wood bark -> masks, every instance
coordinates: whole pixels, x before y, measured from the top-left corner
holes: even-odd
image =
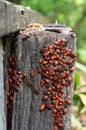
[[[70,28],[64,27],[59,27],[57,28],[61,30],[59,32],[45,31],[37,31],[39,30],[32,31],[30,35],[27,39],[23,40],[21,35],[19,34],[18,34],[15,36],[14,36],[11,44],[12,48],[11,53],[12,51],[15,55],[15,66],[16,70],[23,72],[27,72],[27,76],[25,80],[19,85],[19,91],[14,93],[13,109],[12,118],[12,129],[10,130],[53,130],[53,127],[54,119],[51,115],[52,111],[47,109],[41,112],[39,110],[40,105],[42,104],[43,91],[44,87],[43,89],[40,85],[40,81],[41,77],[39,73],[38,75],[37,69],[39,68],[39,60],[41,57],[40,48],[44,47],[44,45],[48,43],[53,44],[54,41],[59,38],[65,38],[67,41],[67,47],[71,49],[71,50],[75,50],[75,43],[76,39],[74,33],[72,33],[70,32]],[[63,126],[64,126],[63,130],[70,130],[71,118],[71,106],[69,106],[68,109],[68,113],[63,116]],[[65,94],[63,95],[67,97],[71,100],[72,100],[73,88],[73,83],[71,87],[64,88]],[[41,93],[37,94],[34,92],[34,88],[38,86],[40,88],[40,92]],[[33,78],[30,77],[30,71],[33,70],[35,71],[35,77]],[[29,79],[32,81],[32,85],[30,88],[27,84],[27,80]],[[7,72],[6,70],[5,76],[6,78],[7,76]],[[4,65],[5,69],[6,69],[6,65]],[[5,48],[6,44],[4,47]]]

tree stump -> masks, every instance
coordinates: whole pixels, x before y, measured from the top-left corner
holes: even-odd
[[[62,119],[62,124],[60,123],[61,126],[55,125],[55,117],[52,116],[53,107],[52,109],[44,108],[45,106],[41,105],[46,103],[45,102],[44,100],[43,100],[45,87],[40,85],[40,80],[42,79],[43,75],[41,75],[38,71],[40,67],[41,62],[40,60],[43,56],[42,52],[40,52],[41,49],[45,49],[43,48],[48,44],[52,46],[54,45],[54,42],[59,40],[65,39],[65,42],[66,48],[70,49],[72,52],[75,51],[75,44],[76,40],[75,33],[68,27],[61,25],[43,25],[43,28],[39,30],[40,29],[37,29],[29,28],[27,36],[25,31],[20,32],[21,34],[17,33],[10,42],[10,50],[9,52],[11,56],[10,59],[10,63],[9,60],[9,53],[6,60],[5,58],[4,61],[5,63],[7,59],[8,60],[8,64],[4,64],[4,68],[6,69],[5,74],[5,80],[16,77],[16,81],[15,78],[12,85],[10,85],[11,80],[7,84],[8,87],[9,85],[8,95],[8,99],[7,116],[8,120],[11,120],[7,122],[9,123],[10,121],[12,125],[7,124],[7,130],[57,130],[58,127],[58,130],[62,129],[63,130],[70,130],[71,118],[71,105],[66,105],[65,114],[63,114]],[[64,87],[62,88],[64,92],[61,97],[63,98],[61,99],[68,99],[68,101],[72,101],[73,87],[73,80],[71,84],[72,85],[67,86],[63,85]],[[62,70],[62,72],[66,71],[70,72],[71,71],[71,75],[73,76],[72,71],[71,69],[70,71],[67,64],[64,70]],[[14,87],[16,87],[16,93],[12,88],[9,88],[14,84],[13,88]],[[4,45],[4,50],[7,51],[7,44]],[[13,72],[8,72],[9,68],[13,70]],[[70,67],[71,65],[73,69],[74,64],[70,63]],[[18,83],[19,79],[20,78],[21,79],[20,83]],[[53,99],[49,99],[50,102]],[[70,60],[70,58],[68,55],[69,59],[67,60]],[[10,76],[7,78],[8,74]],[[56,88],[55,90],[52,90],[56,92]],[[74,59],[73,63],[76,60]],[[51,79],[52,83],[54,82]],[[60,51],[59,47],[58,50]],[[46,89],[49,89],[49,85],[48,88]],[[11,93],[12,91],[13,90],[13,93]],[[66,114],[66,109],[67,111],[67,113]],[[44,94],[46,95],[48,95],[48,94]],[[11,104],[11,106],[8,105]],[[60,65],[55,65],[58,66]],[[60,103],[59,99],[58,100]]]

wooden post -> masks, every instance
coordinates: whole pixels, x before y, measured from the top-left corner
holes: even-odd
[[[11,104],[10,108],[8,108],[8,114],[10,124],[12,123],[12,126],[8,125],[8,129],[6,130],[57,130],[57,126],[55,126],[54,119],[55,119],[52,115],[52,109],[44,109],[44,107],[46,106],[40,106],[45,103],[42,99],[44,95],[43,92],[45,89],[45,87],[41,87],[40,83],[41,77],[40,73],[38,73],[38,68],[40,68],[40,64],[39,61],[42,56],[42,53],[40,53],[40,49],[45,47],[44,46],[48,43],[53,46],[53,44],[56,40],[61,39],[59,40],[65,39],[66,43],[66,48],[71,49],[70,53],[71,52],[75,51],[75,43],[76,39],[75,34],[71,29],[65,26],[59,25],[44,25],[42,29],[37,29],[29,28],[27,32],[27,29],[20,32],[22,34],[16,34],[11,42],[11,49],[10,58],[9,67],[10,71],[9,76],[13,80],[14,76],[16,78],[15,82],[14,82],[10,85],[11,80],[8,84],[10,88],[13,84],[15,84],[13,89],[9,88],[8,101],[9,106]],[[62,122],[58,128],[58,130],[62,129],[63,130],[70,130],[71,116],[71,103],[73,91],[73,82],[71,85],[69,82],[70,86],[66,87],[65,88],[65,84],[63,88],[64,93],[61,98],[63,98],[67,103],[66,98],[70,102],[66,104],[66,106],[62,105],[66,108],[65,110],[65,114],[63,114],[62,118]],[[62,72],[67,71],[67,73],[71,72],[73,68],[72,62],[70,63],[69,63],[71,67],[69,71],[69,65],[66,64],[65,68]],[[5,76],[7,75],[8,71],[6,71]],[[15,87],[17,92],[14,91]],[[13,72],[10,72],[12,68]],[[13,95],[11,95],[11,94],[13,90]],[[66,114],[66,109],[68,111]],[[73,63],[76,60],[74,59]],[[5,64],[4,67],[6,68]],[[68,79],[71,80],[71,79],[72,78]],[[61,105],[57,106],[60,107],[60,106]],[[4,47],[5,48],[6,44]],[[71,78],[71,73],[70,76]],[[44,110],[42,111],[43,108]]]
[[[4,78],[3,71],[3,51],[2,47],[3,49],[2,44],[2,40],[0,37],[0,130],[6,130],[6,123],[5,110],[4,96],[4,82],[3,84],[4,79],[2,78]]]

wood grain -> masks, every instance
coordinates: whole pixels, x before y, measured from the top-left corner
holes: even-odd
[[[0,37],[3,36],[7,35],[8,34],[15,33],[15,32],[25,28],[28,24],[35,22],[43,23],[47,23],[48,21],[48,19],[43,16],[39,13],[33,10],[29,7],[25,7],[20,5],[17,5],[13,3],[9,2],[5,0],[0,0]]]

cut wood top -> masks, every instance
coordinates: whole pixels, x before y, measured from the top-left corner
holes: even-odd
[[[59,34],[60,33],[61,34],[72,35],[70,36],[75,38],[76,36],[74,30],[73,30],[69,27],[65,26],[67,25],[57,24],[58,25],[54,24],[43,24],[33,23],[31,24],[30,24],[24,29],[20,31],[20,35],[21,33],[25,39],[29,37],[31,33],[32,34],[34,31],[38,31],[47,32],[45,31],[53,32]]]

